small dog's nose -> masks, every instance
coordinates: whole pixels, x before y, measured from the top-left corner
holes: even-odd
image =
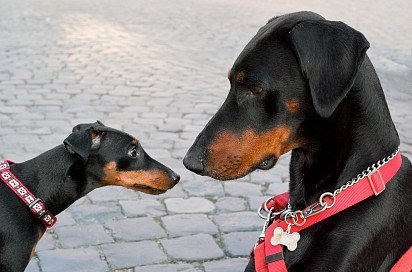
[[[204,168],[204,164],[202,159],[196,158],[188,154],[189,155],[186,155],[183,161],[184,166],[189,170],[201,175],[203,172]]]
[[[180,175],[176,173],[172,172],[170,175],[170,176],[173,181],[175,185],[180,181]]]

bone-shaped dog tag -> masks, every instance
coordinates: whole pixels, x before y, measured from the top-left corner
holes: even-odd
[[[296,232],[292,233],[291,234],[284,231],[281,227],[278,227],[274,229],[274,234],[272,238],[271,239],[271,244],[275,246],[280,244],[286,246],[289,251],[294,251],[297,247],[297,242],[298,242],[300,238],[300,234]]]

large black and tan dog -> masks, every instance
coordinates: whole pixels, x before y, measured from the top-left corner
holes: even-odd
[[[26,162],[11,165],[10,168],[13,174],[37,197],[43,200],[49,210],[53,215],[57,215],[78,199],[96,188],[108,185],[116,185],[151,194],[160,194],[171,188],[178,183],[180,177],[170,169],[153,159],[145,152],[137,139],[129,134],[107,127],[98,121],[95,123],[78,125],[73,128],[73,132],[65,139],[64,143]],[[0,272],[18,272],[23,271],[29,262],[37,243],[43,234],[46,228],[40,219],[36,218],[12,191],[0,180]]]
[[[271,169],[282,154],[292,150],[290,166],[290,203],[293,209],[302,209],[316,201],[323,192],[333,191],[374,163],[393,153],[400,144],[399,137],[392,121],[378,77],[366,53],[369,43],[361,33],[341,22],[329,21],[317,14],[309,12],[298,12],[274,18],[262,27],[237,58],[229,74],[231,88],[226,101],[200,134],[184,159],[185,166],[196,173],[222,180],[239,178],[256,169]],[[404,156],[401,168],[381,195],[367,200],[316,225],[301,232],[301,239],[295,252],[283,251],[288,271],[387,271],[412,244],[412,168],[409,160]],[[246,271],[254,271],[253,259],[248,266]]]

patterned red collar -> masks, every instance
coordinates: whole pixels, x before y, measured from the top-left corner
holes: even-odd
[[[42,221],[44,225],[48,228],[52,227],[57,221],[57,218],[48,211],[46,206],[44,202],[40,199],[35,197],[23,184],[10,170],[10,165],[15,163],[5,160],[7,161],[0,162],[0,178],[21,200],[31,211],[36,217]]]

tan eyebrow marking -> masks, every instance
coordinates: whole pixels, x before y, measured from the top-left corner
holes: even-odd
[[[135,139],[134,139],[131,141],[132,145],[138,145],[138,141]]]
[[[246,74],[242,71],[241,71],[237,73],[236,78],[237,82],[239,83],[243,83],[245,75]]]
[[[292,101],[287,101],[285,102],[286,106],[290,112],[295,113],[299,108],[299,101],[297,100],[290,100]]]

